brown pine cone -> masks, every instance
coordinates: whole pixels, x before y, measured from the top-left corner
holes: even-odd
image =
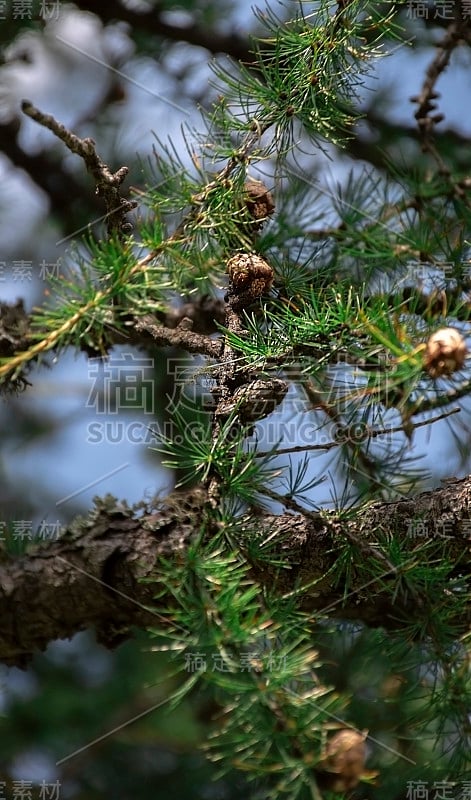
[[[250,214],[254,221],[251,225],[252,229],[258,230],[268,218],[275,211],[275,205],[271,194],[265,185],[260,181],[253,179],[249,179],[245,182],[244,189],[244,198],[245,204]]]
[[[450,327],[442,328],[431,335],[427,343],[424,358],[424,368],[432,378],[436,378],[444,376],[449,376],[463,367],[468,352],[465,340],[459,330]]]
[[[220,403],[217,410],[218,416],[228,416],[236,410],[241,424],[253,423],[270,415],[283,400],[288,390],[288,383],[275,377],[267,380],[258,379],[239,387],[229,399]]]
[[[357,786],[364,772],[366,753],[365,741],[366,732],[361,733],[353,729],[342,729],[328,741],[323,758],[316,767],[316,779],[321,787],[334,792],[344,792]]]
[[[229,259],[227,263],[227,270],[230,280],[230,284],[228,296],[228,301],[234,310],[241,310],[258,298],[269,291],[272,285],[274,275],[272,267],[262,258],[254,253],[238,253]]]

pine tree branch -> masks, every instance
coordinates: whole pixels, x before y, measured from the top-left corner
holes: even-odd
[[[437,109],[435,101],[439,96],[435,87],[439,78],[449,64],[453,51],[461,44],[470,41],[471,29],[468,21],[460,14],[456,20],[452,21],[439,45],[433,58],[427,69],[420,94],[411,98],[418,106],[415,116],[418,126],[423,152],[429,153],[435,161],[438,167],[439,174],[446,178],[455,196],[469,203],[469,199],[466,195],[466,188],[453,178],[450,168],[445,162],[435,144],[434,138],[435,126],[444,120],[444,113],[429,115]]]
[[[94,141],[90,138],[81,139],[70,131],[53,117],[39,110],[29,100],[23,100],[21,106],[23,113],[51,131],[64,143],[71,152],[80,156],[83,160],[87,169],[92,175],[96,184],[96,193],[104,198],[107,222],[107,230],[110,237],[114,235],[121,239],[128,230],[129,224],[126,220],[126,215],[136,207],[136,201],[128,201],[120,196],[120,188],[129,172],[128,166],[123,166],[113,174],[108,167],[97,154]]]
[[[5,555],[0,570],[0,662],[23,667],[35,653],[54,639],[67,637],[93,626],[100,642],[111,648],[132,635],[132,627],[159,626],[159,614],[152,610],[153,598],[159,590],[159,558],[175,559],[176,566],[200,527],[200,521],[211,505],[206,491],[197,488],[186,494],[176,492],[161,503],[158,509],[137,517],[133,510],[109,497],[99,502],[87,521],[78,520],[62,538],[33,549],[22,558],[9,560]],[[262,586],[283,595],[303,586],[299,604],[312,614],[362,622],[369,626],[399,629],[419,619],[430,601],[439,604],[440,597],[421,595],[419,603],[415,589],[397,591],[398,578],[407,586],[407,565],[432,559],[438,566],[445,557],[455,565],[456,574],[470,577],[471,503],[471,477],[448,481],[445,487],[397,502],[368,504],[346,518],[330,513],[287,513],[277,516],[260,512],[240,519],[237,530],[242,538],[253,530],[276,545],[285,569],[280,569],[262,560],[254,560],[251,552],[252,577]],[[346,542],[357,550],[357,562],[351,564],[351,582],[346,592],[334,568]],[[394,568],[378,543],[392,536],[402,545],[401,564]],[[455,623],[461,631],[471,624],[471,607],[463,614],[462,605]],[[419,527],[433,547],[432,556],[423,550],[423,534],[414,533]],[[371,558],[372,579],[365,581],[364,562]]]
[[[138,332],[145,332],[149,333],[156,344],[163,346],[167,345],[177,347],[191,353],[201,353],[213,358],[219,358],[223,347],[222,342],[194,332],[189,329],[191,326],[191,320],[184,317],[177,328],[168,328],[162,325],[159,325],[153,316],[148,316],[138,319],[135,327]],[[186,322],[189,327],[184,327]]]
[[[161,346],[176,346],[188,352],[199,352],[216,358],[220,352],[220,346],[217,340],[210,339],[209,334],[218,332],[218,324],[223,324],[225,318],[222,301],[205,296],[192,302],[184,303],[180,308],[171,308],[157,313],[156,319],[152,323],[150,317],[133,319],[124,334],[117,328],[110,327],[108,334],[108,345],[127,343],[134,345],[157,344]],[[88,312],[89,307],[85,306],[57,330],[45,331],[44,338],[39,342],[32,335],[31,320],[21,300],[15,304],[0,303],[0,359],[7,359],[0,367],[0,377],[7,379],[0,385],[0,391],[7,391],[12,388],[17,388],[16,381],[7,380],[17,367],[28,365],[60,343],[61,334],[73,327],[79,318]],[[103,296],[103,292],[97,292],[92,304],[98,303]],[[20,373],[20,380],[25,381],[24,377]],[[184,319],[188,328],[184,328]]]

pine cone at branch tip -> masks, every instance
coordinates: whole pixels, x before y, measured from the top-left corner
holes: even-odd
[[[459,370],[464,366],[468,350],[465,340],[460,331],[451,327],[448,327],[440,329],[432,334],[428,340],[424,355],[424,368],[429,375],[433,378],[448,376]]]

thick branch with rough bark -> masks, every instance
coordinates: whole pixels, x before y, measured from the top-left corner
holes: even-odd
[[[85,628],[94,627],[99,641],[110,648],[132,635],[132,628],[165,624],[152,608],[153,598],[159,589],[159,557],[180,559],[199,527],[200,516],[208,503],[208,496],[201,488],[186,494],[175,493],[165,500],[158,511],[141,516],[109,497],[99,503],[88,520],[77,522],[63,537],[36,548],[20,559],[3,560],[0,570],[0,662],[23,667],[36,651],[42,651],[51,640],[69,637]],[[300,593],[300,607],[317,615],[359,621],[371,626],[399,628],[422,614],[428,599],[416,594],[387,591],[388,582],[397,579],[398,571],[384,556],[378,543],[393,535],[400,540],[411,562],[419,558],[417,528],[434,542],[433,558],[445,557],[456,565],[456,575],[469,576],[471,556],[470,541],[471,477],[446,483],[446,487],[395,503],[377,503],[366,506],[348,519],[337,518],[333,513],[311,514],[258,515],[241,520],[240,534],[245,526],[277,542],[278,553],[288,568],[278,570],[264,562],[252,562],[252,576],[258,583],[281,594],[300,586],[308,587]],[[356,545],[357,559],[351,566],[351,582],[347,596],[331,571],[346,539]],[[367,581],[359,567],[367,559],[377,566],[375,577]],[[463,631],[471,623],[470,608],[457,622]],[[408,561],[406,557],[400,569],[406,576]]]

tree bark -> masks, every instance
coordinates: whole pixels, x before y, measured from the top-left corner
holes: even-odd
[[[111,649],[132,635],[132,628],[166,624],[151,605],[159,587],[159,557],[180,559],[195,534],[208,500],[202,488],[184,494],[176,492],[164,501],[156,512],[139,515],[110,496],[99,501],[87,520],[78,520],[60,539],[39,545],[20,558],[4,557],[0,569],[0,662],[24,668],[35,652],[43,650],[51,640],[69,637],[86,628],[95,627],[98,641]],[[471,554],[471,477],[447,482],[446,487],[393,503],[374,503],[343,519],[328,511],[318,514],[256,514],[241,521],[238,530],[242,547],[245,530],[256,530],[261,537],[270,537],[287,568],[278,570],[262,561],[251,562],[253,578],[263,586],[282,593],[304,585],[308,587],[300,593],[300,605],[317,619],[325,616],[361,622],[372,627],[401,628],[431,609],[431,604],[448,599],[410,591],[404,594],[393,590],[399,575],[380,547],[391,535],[400,540],[411,562],[446,559],[454,565],[451,577],[461,577],[469,582]],[[350,582],[347,594],[332,569],[347,540],[352,547]],[[468,603],[466,614],[455,621],[464,632],[471,623],[471,609]],[[364,564],[367,558],[376,568],[370,581],[365,579]],[[408,559],[401,555],[400,575],[407,575]],[[421,549],[426,539],[431,549]],[[452,583],[447,588],[453,602]]]

